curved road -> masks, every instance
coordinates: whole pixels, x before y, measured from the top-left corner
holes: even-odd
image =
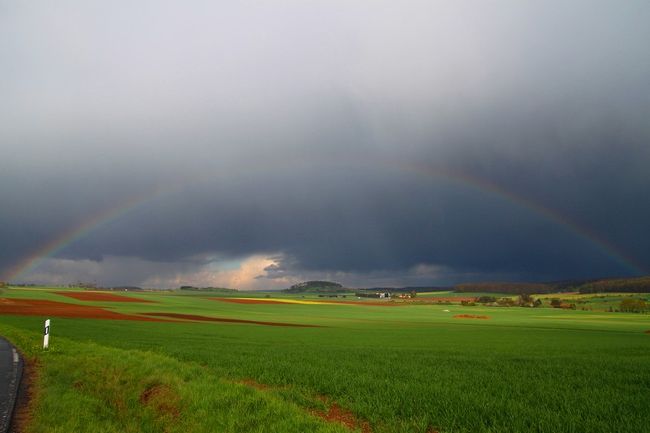
[[[0,433],[6,433],[9,428],[16,399],[16,396],[22,372],[22,360],[14,347],[8,342],[4,338],[0,337]]]

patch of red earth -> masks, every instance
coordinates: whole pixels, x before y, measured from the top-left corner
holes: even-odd
[[[645,333],[646,334],[650,334],[650,330],[646,330]]]
[[[84,318],[114,320],[148,321],[163,322],[172,322],[172,320],[167,320],[158,318],[137,316],[119,313],[111,311],[98,307],[65,303],[47,300],[17,299],[0,299],[0,314],[28,316],[58,317],[71,318]]]
[[[482,319],[486,320],[491,318],[489,316],[481,315],[461,314],[457,315],[454,315],[453,318],[470,319]]]
[[[294,304],[296,303],[287,302],[276,300],[265,300],[257,299],[249,298],[251,299],[245,298],[247,299],[241,298],[224,298],[212,297],[207,299],[211,300],[215,300],[225,302],[241,304],[281,304],[283,305]]]
[[[269,326],[298,327],[307,327],[311,328],[322,327],[318,325],[298,324],[294,324],[278,322],[272,322],[237,319],[212,317],[196,315],[173,313],[159,313],[151,312],[149,313],[141,313],[142,315],[158,317],[167,317],[177,319],[191,320],[196,321],[219,322],[253,324]]]
[[[364,433],[371,433],[372,431],[368,422],[366,421],[361,421],[351,412],[343,408],[335,402],[328,405],[327,412],[318,410],[311,411],[312,414],[321,418],[328,422],[335,422],[343,425],[351,430],[355,430],[359,429]],[[327,404],[327,400],[324,398],[321,399]]]
[[[154,385],[144,390],[140,396],[140,403],[153,409],[158,415],[163,417],[167,416],[175,419],[179,417],[180,413],[179,407],[180,405],[180,397],[168,385]]]
[[[111,293],[99,292],[71,292],[57,291],[56,294],[72,298],[77,300],[84,301],[96,301],[119,302],[149,303],[154,303],[153,301],[134,298],[129,297],[115,294]]]
[[[335,422],[343,425],[351,430],[356,430],[360,429],[363,433],[373,433],[368,422],[357,419],[353,413],[343,408],[335,402],[330,404],[329,400],[323,396],[317,396],[318,399],[324,403],[327,407],[327,411],[319,410],[309,410],[309,413],[322,419],[328,422]],[[252,379],[245,379],[235,382],[263,391],[267,391],[272,388],[270,385],[260,383]],[[277,387],[273,387],[274,389],[278,389]]]

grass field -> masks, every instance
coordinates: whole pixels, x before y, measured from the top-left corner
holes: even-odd
[[[213,294],[142,293],[122,295],[149,303],[79,300],[47,289],[7,289],[1,296],[14,313],[3,312],[0,302],[0,333],[12,340],[40,366],[30,432],[339,432],[354,431],[382,433],[481,432],[650,432],[650,333],[650,315],[542,308],[462,307],[458,305],[404,305],[389,307],[350,297],[346,301],[257,294],[264,303],[212,300]],[[169,322],[52,317],[51,350],[40,350],[43,315],[16,316],[15,309],[26,303],[39,300],[102,308],[131,317],[170,319],[169,315],[188,314],[198,320]],[[256,323],[204,322],[196,318],[252,321]]]

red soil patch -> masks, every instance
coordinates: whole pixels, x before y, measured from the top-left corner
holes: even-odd
[[[141,404],[151,407],[160,417],[169,416],[175,419],[180,415],[180,398],[168,385],[154,385],[144,390],[140,397]]]
[[[294,324],[278,322],[272,322],[248,320],[240,319],[224,318],[210,317],[206,316],[172,313],[157,313],[140,313],[147,316],[164,317],[189,320],[213,322],[221,322],[238,323],[253,324],[269,326],[303,327],[322,327],[317,325],[299,324]]]
[[[115,320],[122,320],[145,321],[167,322],[172,321],[161,319],[123,314],[97,307],[82,305],[78,305],[47,300],[17,299],[0,299],[0,314],[5,314],[27,316],[60,317],[73,318],[85,318]]]
[[[343,408],[335,402],[328,406],[327,412],[315,410],[311,413],[329,422],[335,422],[343,425],[352,430],[360,429],[364,433],[371,433],[372,431],[368,422],[358,420],[353,413]],[[326,399],[322,398],[323,401],[327,403]]]
[[[491,318],[489,316],[481,315],[461,314],[457,315],[454,315],[453,318],[472,319],[484,319],[486,320]]]
[[[241,304],[283,304],[281,305],[295,304],[293,303],[275,300],[248,299],[238,298],[225,298],[211,297],[210,300],[215,300],[225,302]]]
[[[153,303],[153,301],[134,298],[129,297],[110,293],[100,292],[67,292],[59,291],[54,293],[71,298],[82,301],[97,301],[120,302],[150,303]]]
[[[645,332],[646,334],[650,334],[650,330],[646,330]]]
[[[323,396],[317,396],[317,398],[327,406],[327,411],[319,410],[309,410],[309,413],[322,419],[328,422],[335,422],[343,425],[351,430],[356,430],[360,429],[363,433],[373,433],[368,422],[357,419],[353,413],[343,408],[335,402],[330,403],[327,397]],[[278,387],[272,387],[266,384],[259,383],[253,379],[245,379],[236,382],[256,389],[262,391],[267,391],[271,389],[278,389]],[[433,433],[438,433],[434,431]]]

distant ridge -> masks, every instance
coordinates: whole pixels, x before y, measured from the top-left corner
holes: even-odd
[[[644,276],[640,277],[618,278],[589,279],[581,280],[570,280],[551,282],[538,283],[528,282],[480,282],[457,284],[453,289],[457,292],[477,292],[521,294],[566,292],[594,293],[605,292],[638,293],[650,293],[650,276]]]
[[[340,284],[335,282],[325,281],[319,281],[308,281],[296,284],[287,289],[282,290],[282,292],[287,293],[328,293],[347,292],[350,290],[345,288]]]
[[[415,292],[419,293],[424,292],[430,292],[453,291],[455,287],[449,286],[407,286],[405,287],[375,287],[364,289],[363,290],[371,291],[398,292]]]

